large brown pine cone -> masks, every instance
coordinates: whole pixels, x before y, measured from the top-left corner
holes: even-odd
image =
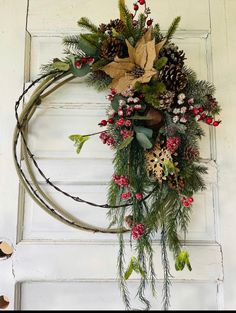
[[[167,64],[169,65],[173,64],[177,66],[177,65],[181,67],[184,65],[185,55],[184,51],[177,48],[179,47],[172,43],[163,47],[160,52],[160,57],[167,57],[168,59],[168,60]]]
[[[184,178],[180,176],[176,177],[176,175],[169,175],[168,178],[168,184],[169,188],[173,190],[180,191],[185,187],[185,180]]]
[[[165,84],[167,89],[173,91],[179,92],[183,90],[186,86],[188,81],[187,76],[183,68],[179,66],[176,66],[173,64],[169,65],[167,65],[160,71],[159,75],[159,79]]]

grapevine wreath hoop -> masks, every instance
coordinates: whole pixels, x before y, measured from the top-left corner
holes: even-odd
[[[73,227],[87,231],[107,233],[117,233],[119,237],[118,272],[122,296],[127,310],[131,308],[130,299],[127,282],[133,271],[140,275],[140,285],[137,292],[138,297],[145,305],[145,309],[150,309],[150,302],[145,296],[145,287],[150,284],[154,296],[156,276],[153,264],[153,249],[152,240],[156,234],[160,232],[161,254],[164,272],[163,295],[163,309],[168,309],[169,305],[170,269],[167,254],[167,247],[173,252],[176,270],[182,270],[186,267],[192,271],[188,253],[183,247],[191,212],[194,194],[206,187],[202,175],[208,170],[201,163],[199,152],[199,141],[204,134],[200,124],[205,123],[215,128],[221,123],[213,117],[220,112],[220,108],[214,96],[214,86],[206,81],[197,80],[196,74],[185,65],[185,53],[171,41],[180,21],[180,17],[175,18],[165,35],[161,33],[159,24],[154,24],[150,16],[150,11],[145,0],[139,0],[134,4],[133,13],[128,10],[123,0],[119,0],[120,18],[111,21],[107,24],[102,23],[98,27],[85,18],[81,18],[77,24],[88,31],[77,35],[64,37],[65,55],[64,59],[56,59],[42,67],[42,75],[28,86],[15,104],[15,114],[17,122],[14,134],[13,147],[16,169],[23,186],[38,205],[56,218]],[[86,82],[100,91],[109,89],[107,117],[98,123],[100,130],[92,134],[70,135],[79,154],[85,142],[92,136],[99,135],[101,141],[114,151],[114,172],[108,190],[108,203],[98,204],[71,194],[54,184],[41,168],[36,158],[31,151],[27,141],[27,132],[28,124],[43,99],[63,85],[77,77],[85,77]],[[39,174],[50,187],[75,201],[108,210],[110,225],[107,229],[88,224],[72,216],[57,204],[44,192],[37,181],[35,173]],[[122,235],[126,232],[131,232],[130,243],[134,255],[125,267],[125,243]],[[20,104],[24,97],[34,87],[34,91],[19,114]],[[23,168],[17,152],[21,138],[22,158],[26,167]],[[139,8],[144,11],[138,15]]]

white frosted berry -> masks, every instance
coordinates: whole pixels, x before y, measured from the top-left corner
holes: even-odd
[[[179,101],[180,100],[184,100],[186,97],[184,93],[180,93],[178,96]]]
[[[180,110],[180,111],[182,114],[186,113],[187,109],[186,107],[182,107]]]
[[[174,114],[179,114],[180,113],[180,109],[179,108],[175,108],[173,111]]]
[[[176,123],[179,121],[179,115],[178,117],[177,115],[173,117],[173,122]]]

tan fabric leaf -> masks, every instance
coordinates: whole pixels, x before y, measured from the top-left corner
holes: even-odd
[[[144,69],[149,71],[150,70],[153,68],[153,65],[156,58],[155,40],[156,39],[151,40],[153,41],[149,41],[146,45],[147,58],[146,65],[145,63]]]
[[[143,76],[139,78],[141,83],[145,83],[149,82],[154,75],[156,75],[157,71],[156,73],[156,70],[152,69],[154,70],[146,71],[145,74]]]
[[[135,55],[135,64],[139,66],[144,69],[147,62],[147,57],[148,57],[147,53],[147,49],[146,44],[141,44],[136,48]]]
[[[124,40],[126,41],[126,46],[127,44],[129,57],[130,62],[135,63],[135,48],[130,44],[128,40]]]
[[[122,62],[118,61],[120,62],[112,62],[103,67],[102,70],[111,77],[114,78],[118,78],[122,76],[124,76],[127,71],[131,71],[135,66],[133,63],[125,61],[126,62]]]
[[[159,54],[159,53],[162,48],[165,44],[166,43],[166,39],[163,40],[157,44],[156,44],[155,48],[156,46],[156,55],[158,58]]]
[[[127,74],[123,77],[121,77],[113,80],[110,86],[112,88],[113,88],[119,93],[126,91],[129,87],[133,87],[133,77],[130,75]]]
[[[144,34],[143,39],[144,37],[145,43],[146,43],[152,40],[153,27],[151,27],[153,26],[149,27],[148,31]]]

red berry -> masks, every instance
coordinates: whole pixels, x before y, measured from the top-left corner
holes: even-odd
[[[109,118],[108,121],[109,124],[113,124],[114,123],[114,119],[113,118]]]
[[[200,109],[199,109],[200,114],[201,113],[205,110],[201,107]]]
[[[82,57],[81,59],[82,63],[85,63],[83,64],[87,63],[87,58],[86,57]]]
[[[112,95],[116,95],[116,90],[115,89],[111,89],[111,93]]]
[[[214,121],[213,124],[214,127],[216,127],[222,122],[220,121]]]
[[[188,200],[189,203],[193,203],[194,199],[191,197],[189,197]]]
[[[140,7],[136,4],[134,4],[134,9],[136,12],[139,8]]]
[[[90,57],[87,59],[87,63],[90,65],[92,65],[93,64],[95,60],[94,57]]]
[[[76,60],[78,61],[75,61],[75,67],[79,69],[81,68],[82,64],[80,60]]]
[[[99,124],[101,126],[106,126],[107,125],[107,121],[106,120],[102,120]]]
[[[124,192],[121,196],[122,199],[127,199],[127,194],[125,193]]]
[[[147,22],[147,26],[151,26],[153,22],[152,18],[151,20],[150,18]]]
[[[141,193],[138,193],[135,195],[137,200],[142,200],[143,196]]]
[[[201,119],[205,119],[206,118],[206,114],[204,113],[202,114],[201,115]]]
[[[198,115],[199,111],[199,109],[197,108],[193,108],[193,111],[194,115]]]
[[[206,123],[210,125],[211,123],[212,125],[213,119],[212,117],[211,117],[207,117],[206,119]]]
[[[138,0],[138,1],[140,5],[144,5],[145,4],[145,0]]]
[[[185,207],[189,207],[189,205],[190,205],[188,201],[184,201],[183,204]]]

